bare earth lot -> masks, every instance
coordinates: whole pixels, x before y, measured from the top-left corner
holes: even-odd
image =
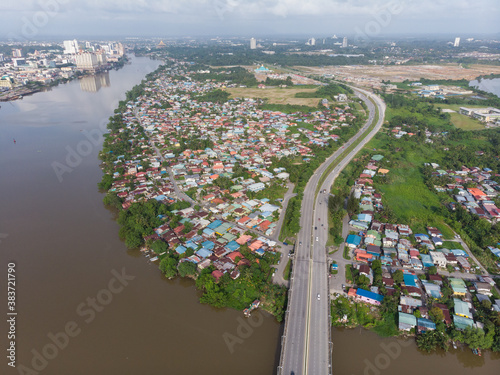
[[[295,98],[295,94],[299,92],[313,92],[317,90],[317,88],[295,88],[267,88],[263,89],[255,88],[228,88],[227,90],[231,95],[232,98],[238,97],[249,98],[267,98],[269,103],[278,104],[307,105],[310,106],[317,106],[319,102],[319,98]]]
[[[446,64],[442,65],[419,65],[411,66],[403,65],[391,66],[375,65],[337,66],[311,67],[297,66],[295,68],[307,74],[315,74],[319,75],[328,74],[333,74],[335,78],[365,86],[376,87],[380,86],[383,80],[389,80],[393,82],[401,82],[407,79],[411,81],[417,81],[421,78],[434,79],[449,79],[454,80],[463,79],[472,80],[481,75],[496,74],[500,74],[500,66],[488,65],[471,65],[466,68],[459,64]]]

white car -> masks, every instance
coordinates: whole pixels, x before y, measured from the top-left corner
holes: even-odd
[[[318,237],[316,237],[316,241],[319,241]]]
[[[320,294],[317,294],[317,299],[319,302],[320,298]]]

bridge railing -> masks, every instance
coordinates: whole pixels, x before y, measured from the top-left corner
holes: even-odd
[[[288,316],[291,309],[292,293],[294,281],[294,275],[295,269],[294,265],[295,261],[295,249],[294,251],[294,256],[291,263],[292,270],[290,276],[290,282],[289,286],[288,295],[287,309],[285,313],[284,320],[285,320],[283,333],[281,339],[281,349],[280,360],[277,372],[278,375],[283,375],[283,366],[285,362],[285,342],[288,331],[288,326],[289,320]]]

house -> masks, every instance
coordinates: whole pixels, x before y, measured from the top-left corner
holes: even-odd
[[[455,328],[461,330],[465,330],[468,328],[473,327],[474,323],[473,319],[462,317],[463,316],[454,315],[453,318],[453,322],[455,326]]]
[[[493,295],[491,291],[492,287],[491,285],[485,282],[477,282],[477,281],[474,283],[476,288],[477,293],[480,293],[486,295],[490,297]]]
[[[357,292],[356,293],[356,299],[359,301],[374,305],[380,305],[384,297],[382,295],[365,290],[364,289],[358,288]]]
[[[351,235],[353,234],[349,235],[348,236],[346,240],[346,245],[351,248],[355,248],[359,246],[361,242],[361,237],[357,235]]]
[[[264,183],[260,182],[256,183],[255,183],[248,186],[248,189],[252,192],[257,192],[263,190],[265,187]]]
[[[469,305],[468,303],[456,298],[454,298],[454,307],[455,315],[471,319],[473,318],[472,314],[470,310]]]
[[[417,321],[417,331],[418,333],[422,333],[428,331],[437,329],[435,323],[428,319],[424,318],[418,318]]]
[[[398,327],[400,331],[409,331],[417,325],[417,321],[416,317],[412,314],[404,313],[399,311],[398,316]]]
[[[467,291],[467,289],[465,283],[462,279],[454,278],[449,278],[449,282],[452,289],[454,293],[454,295],[462,297],[466,295]]]
[[[445,255],[441,252],[433,251],[429,251],[429,255],[430,255],[434,264],[439,267],[444,268],[446,267],[447,263],[447,261]]]

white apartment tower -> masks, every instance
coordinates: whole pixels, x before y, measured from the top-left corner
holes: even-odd
[[[64,54],[74,54],[78,53],[79,49],[78,43],[76,39],[74,40],[66,40],[63,42],[64,48]]]
[[[256,39],[252,37],[250,40],[250,49],[255,49],[257,48],[257,44]]]
[[[76,59],[77,69],[86,70],[95,70],[99,65],[99,63],[96,54],[87,52],[83,52],[85,53],[77,54]]]
[[[460,41],[460,37],[456,37],[454,43],[454,47],[459,47]]]
[[[348,41],[347,37],[344,37],[343,39],[342,46],[343,48],[347,48],[348,46]]]

